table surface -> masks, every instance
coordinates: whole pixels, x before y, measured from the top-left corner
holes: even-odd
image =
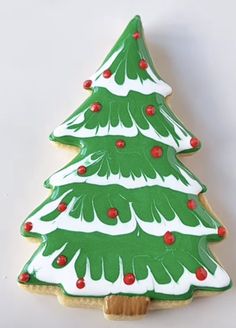
[[[207,197],[230,232],[228,238],[214,247],[215,252],[234,281],[236,276],[234,235],[236,231],[235,208],[235,185],[236,181],[235,156],[236,109],[235,102],[236,70],[235,1],[186,0],[172,1],[151,0],[147,1],[138,0],[134,1],[120,0],[116,2],[106,0],[91,1],[11,0],[0,2],[0,96],[1,172],[1,210],[0,241],[1,245],[0,288],[2,296],[0,310],[2,327],[46,327],[80,327],[83,323],[100,327],[202,327],[235,327],[236,318],[235,303],[235,288],[216,297],[195,300],[191,305],[183,308],[150,313],[144,320],[136,322],[105,322],[101,311],[65,308],[59,305],[55,297],[30,294],[17,287],[16,278],[22,266],[36,248],[20,236],[19,227],[23,220],[46,196],[47,192],[42,185],[43,181],[72,158],[71,152],[51,146],[48,140],[49,133],[70,114],[88,96],[81,86],[83,81],[95,71],[129,20],[137,13],[142,16],[147,43],[160,74],[172,87],[174,91],[171,101],[173,110],[183,121],[203,142],[203,150],[183,161],[208,187]]]

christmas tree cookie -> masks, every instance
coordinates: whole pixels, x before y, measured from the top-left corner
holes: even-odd
[[[30,214],[21,227],[22,236],[34,238],[40,242],[39,247],[24,267],[18,278],[20,285],[35,292],[56,294],[61,303],[72,306],[101,307],[108,318],[122,318],[143,316],[148,310],[178,306],[191,302],[194,295],[204,295],[226,290],[231,286],[230,278],[208,248],[208,243],[222,240],[225,236],[226,230],[213,213],[203,195],[206,188],[183,164],[176,155],[196,152],[200,147],[200,142],[175,116],[166,102],[166,97],[171,94],[171,89],[160,77],[156,71],[145,43],[140,17],[136,16],[129,24],[96,73],[83,83],[84,88],[91,91],[90,96],[77,110],[52,132],[50,139],[57,143],[78,147],[78,154],[73,160],[46,180],[45,187],[51,190],[50,196]]]

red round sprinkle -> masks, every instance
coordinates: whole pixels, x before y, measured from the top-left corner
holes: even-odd
[[[155,158],[159,158],[163,155],[163,151],[161,147],[157,146],[156,146],[152,148],[151,151],[151,155]]]
[[[92,84],[92,80],[88,80],[84,81],[83,85],[84,89],[90,89],[90,88]]]
[[[67,208],[67,204],[63,202],[59,204],[57,208],[59,212],[62,212],[66,210]]]
[[[218,236],[221,237],[225,237],[226,233],[226,231],[225,227],[221,226],[219,227],[218,228]]]
[[[196,148],[200,146],[200,140],[194,137],[192,139],[191,137],[190,143],[193,148]]]
[[[26,272],[22,273],[21,273],[18,278],[18,281],[24,283],[28,282],[30,279],[30,274]]]
[[[139,39],[141,36],[139,32],[135,32],[133,35],[134,40],[135,39]]]
[[[85,287],[85,283],[83,278],[79,278],[76,283],[77,288],[81,289]]]
[[[168,231],[164,234],[163,238],[164,240],[164,242],[168,245],[172,245],[175,241],[175,237],[172,232]]]
[[[102,106],[99,102],[96,102],[92,104],[91,107],[91,111],[95,112],[99,112],[101,110]]]
[[[196,209],[197,205],[196,201],[192,199],[191,199],[187,201],[187,207],[191,210],[192,210]]]
[[[124,275],[124,279],[123,279],[125,284],[128,285],[132,285],[135,281],[135,277],[132,273],[128,273]]]
[[[86,173],[87,172],[87,168],[84,166],[79,166],[77,170],[77,173],[80,175],[82,175]]]
[[[116,143],[116,147],[119,148],[124,148],[125,146],[125,141],[123,140],[117,140]]]
[[[149,116],[153,116],[155,113],[155,107],[151,105],[150,105],[146,107],[146,114]]]
[[[33,226],[32,222],[26,222],[24,225],[24,229],[26,232],[30,232],[32,230]]]
[[[148,68],[148,64],[145,59],[141,59],[139,62],[139,66],[142,70],[146,70]]]
[[[207,277],[207,271],[202,267],[200,267],[196,270],[195,275],[196,273],[196,278],[201,281],[205,280]]]
[[[107,214],[109,218],[116,218],[118,215],[118,210],[115,208],[110,208],[109,210],[108,208]]]
[[[66,265],[67,263],[67,257],[63,255],[62,255],[58,256],[58,257],[56,261],[59,266],[61,266],[61,267]]]
[[[103,77],[106,78],[110,78],[110,77],[112,74],[111,70],[108,69],[103,72]]]

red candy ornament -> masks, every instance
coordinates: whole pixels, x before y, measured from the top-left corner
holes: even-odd
[[[62,267],[66,265],[67,263],[67,257],[63,255],[62,255],[58,256],[58,257],[56,261],[58,265]]]
[[[96,102],[92,104],[91,107],[91,111],[95,112],[99,112],[101,110],[102,106],[99,102]]]
[[[67,208],[67,204],[63,202],[59,204],[57,208],[59,212],[62,212],[66,210]]]
[[[126,285],[132,285],[135,281],[135,276],[131,273],[129,273],[125,275],[123,280]]]
[[[141,36],[139,32],[135,32],[133,35],[133,38],[137,40],[137,38],[138,40]]]
[[[156,158],[160,158],[163,154],[163,151],[161,147],[157,146],[156,146],[151,149],[151,153],[152,157]]]
[[[20,274],[18,278],[18,281],[22,283],[25,283],[29,281],[30,279],[30,274],[26,272],[25,272],[21,274]]]
[[[82,175],[86,173],[87,172],[87,168],[84,166],[79,166],[77,170],[78,175]]]
[[[223,236],[224,238],[226,234],[226,230],[225,227],[221,226],[219,227],[218,228],[218,236],[223,238]]]
[[[125,146],[125,141],[123,140],[117,140],[116,143],[116,147],[119,148],[124,148]]]
[[[200,140],[194,137],[192,139],[191,137],[190,143],[193,148],[196,148],[200,146]]]
[[[163,238],[165,243],[165,244],[170,245],[172,245],[175,241],[175,237],[172,232],[168,231],[164,234]]]
[[[103,77],[106,78],[110,78],[112,74],[111,70],[108,69],[103,72]]]
[[[85,283],[83,278],[79,278],[76,283],[77,288],[80,289],[84,288],[85,287]]]
[[[201,281],[205,280],[207,277],[207,271],[202,267],[200,267],[196,270],[195,275],[196,273],[196,278]]]
[[[139,62],[139,66],[142,70],[146,70],[148,68],[148,64],[146,60],[145,59],[141,59]]]
[[[32,222],[26,222],[24,225],[24,229],[26,232],[30,232],[32,230],[33,226]]]
[[[187,201],[187,207],[191,210],[193,210],[197,208],[197,204],[195,200],[191,199]]]
[[[90,88],[92,84],[92,80],[88,80],[84,81],[83,85],[84,89],[90,89]]]
[[[147,106],[145,110],[147,115],[149,116],[153,116],[155,113],[155,107],[151,105],[150,105],[148,106]]]
[[[118,210],[115,208],[110,208],[109,210],[108,208],[107,214],[109,218],[116,218],[118,215]]]

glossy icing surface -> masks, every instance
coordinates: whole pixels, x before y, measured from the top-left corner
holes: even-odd
[[[206,188],[176,157],[177,153],[193,152],[199,149],[201,143],[183,125],[171,111],[164,98],[171,93],[171,89],[160,77],[156,71],[144,42],[140,18],[136,16],[129,24],[96,73],[84,84],[85,88],[92,88],[92,94],[73,114],[54,130],[50,137],[53,141],[79,147],[78,154],[70,163],[47,179],[44,186],[52,190],[51,195],[29,215],[21,227],[22,234],[27,237],[41,238],[41,245],[24,267],[19,278],[20,283],[43,285],[59,285],[66,295],[100,297],[111,294],[146,295],[153,299],[168,300],[190,298],[194,290],[224,290],[230,287],[230,278],[214,258],[208,247],[208,242],[221,240],[225,234],[224,227],[203,207],[198,197],[199,193],[205,192]]]
[[[174,115],[166,103],[165,98],[157,94],[145,95],[131,91],[128,96],[120,97],[113,94],[109,91],[103,88],[94,88],[90,97],[62,124],[55,129],[51,136],[51,140],[76,146],[82,146],[84,142],[84,138],[88,138],[114,136],[118,136],[134,138],[140,135],[173,147],[177,152],[190,151],[194,151],[190,143],[190,141],[193,136]],[[93,112],[90,107],[99,100],[102,107],[99,112]],[[151,105],[155,106],[155,115],[151,116],[147,115],[146,108]],[[106,138],[100,138],[100,142],[106,142]],[[145,137],[140,140],[145,143]]]

